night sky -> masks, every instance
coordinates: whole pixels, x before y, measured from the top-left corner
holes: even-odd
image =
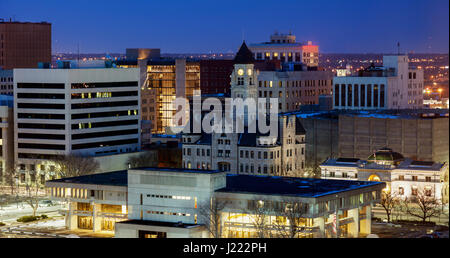
[[[236,51],[243,39],[251,43],[268,41],[270,34],[276,30],[295,34],[298,41],[310,40],[319,45],[321,53],[397,53],[397,42],[401,42],[401,50],[419,53],[449,53],[449,0],[379,0],[375,1],[347,0],[279,0],[275,1],[261,0],[222,0],[160,0],[156,1],[144,0],[38,0],[0,0],[0,18],[34,22],[47,21],[52,23],[53,52],[76,52],[78,42],[82,53],[124,53],[127,47],[161,48],[162,53],[200,53]]]

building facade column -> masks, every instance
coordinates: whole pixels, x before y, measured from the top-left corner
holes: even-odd
[[[348,213],[349,217],[353,218],[353,222],[349,224],[348,225],[348,231],[351,236],[352,237],[356,238],[359,237],[359,208],[353,208],[355,209],[348,210]]]
[[[360,233],[368,235],[369,234],[371,234],[371,221],[372,217],[371,214],[372,212],[371,205],[364,206],[366,211],[365,214],[365,219],[360,221]]]
[[[101,217],[97,216],[97,213],[101,211],[101,204],[97,204],[93,203],[93,215],[92,219],[93,223],[93,231],[96,232],[100,232],[101,230]]]
[[[324,238],[326,237],[325,228],[325,219],[324,217],[320,217],[318,218],[314,218],[314,223],[317,228],[318,225],[319,229],[319,233],[318,231],[315,237],[320,238]]]
[[[67,229],[72,230],[77,229],[78,227],[77,223],[78,219],[77,215],[74,215],[74,211],[75,211],[77,207],[77,203],[75,202],[69,202],[69,209],[67,214],[66,215],[65,219]]]

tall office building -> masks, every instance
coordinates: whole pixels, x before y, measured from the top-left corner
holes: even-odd
[[[178,97],[188,98],[193,96],[194,91],[200,89],[200,66],[198,62],[194,61],[189,61],[185,59],[177,59],[173,60],[167,60],[142,62],[139,66],[141,73],[146,73],[142,90],[142,96],[147,97],[142,99],[142,119],[152,121],[151,129],[152,133],[170,133],[170,127],[177,126],[173,122],[173,117],[177,111],[173,107],[172,102]]]
[[[51,24],[46,22],[37,23],[25,22],[0,21],[0,68],[4,69],[23,68],[36,68],[39,62],[51,62]]]
[[[334,77],[333,103],[334,109],[419,109],[423,107],[423,84],[424,78],[423,71],[415,68],[409,68],[409,63],[407,55],[394,55],[390,56],[383,56],[383,66],[378,66],[372,65],[363,70],[359,71],[357,75],[351,76],[340,76]]]
[[[254,54],[254,58],[257,60],[281,60],[281,62],[301,62],[305,64],[309,67],[317,67],[319,60],[318,56],[319,54],[318,45],[313,45],[311,41],[304,43],[296,42],[296,36],[291,34],[280,34],[276,32],[272,36],[271,34],[270,42],[266,42],[254,44],[250,44],[249,48]]]
[[[139,135],[140,123],[139,115],[140,103],[139,70],[135,68],[123,69],[99,67],[77,67],[76,62],[65,62],[64,67],[70,69],[14,69],[14,87],[15,151],[14,155],[22,173],[20,179],[21,183],[28,179],[46,181],[47,171],[55,170],[50,161],[58,156],[65,155],[72,153],[93,156],[136,151],[140,149],[140,139]]]

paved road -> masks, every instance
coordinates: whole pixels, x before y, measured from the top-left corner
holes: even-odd
[[[0,221],[8,224],[14,222],[18,219],[17,218],[28,215],[32,215],[33,210],[32,212],[31,206],[30,208],[28,204],[23,204],[23,208],[22,209],[20,204],[18,209],[17,206],[10,206],[6,208],[0,209]],[[40,215],[45,214],[49,217],[59,216],[58,210],[64,209],[63,206],[59,205],[54,205],[56,206],[47,206],[39,207],[37,211],[37,215]]]

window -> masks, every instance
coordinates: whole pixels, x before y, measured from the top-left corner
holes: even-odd
[[[404,195],[404,188],[403,187],[399,187],[398,192],[399,195]]]
[[[404,181],[404,175],[399,175],[398,180],[403,181]]]
[[[431,177],[429,176],[426,177],[426,182],[431,182]]]
[[[418,177],[416,176],[412,176],[412,181],[418,181]]]

